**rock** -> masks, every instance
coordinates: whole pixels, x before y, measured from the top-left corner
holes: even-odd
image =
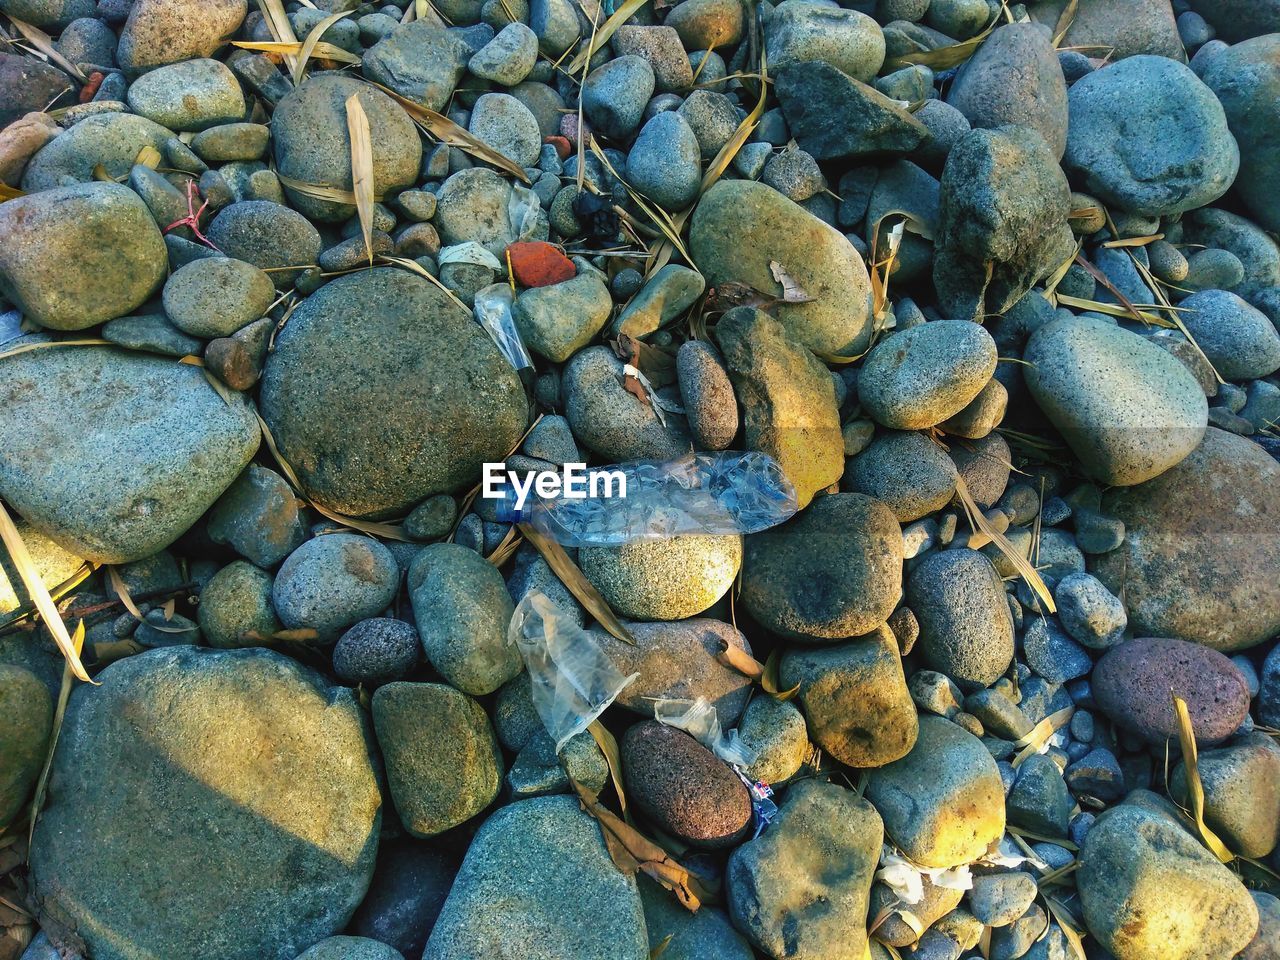
[[[698,197],[701,180],[699,144],[693,130],[683,116],[678,111],[663,111],[645,122],[628,155],[626,175],[632,187],[667,211],[680,211]],[[685,4],[700,0],[685,0]]]
[[[735,845],[747,832],[753,817],[751,798],[745,786],[732,769],[685,731],[651,720],[630,727],[621,741],[621,753],[627,794],[640,812],[678,839],[700,848],[718,849]]]
[[[622,675],[639,674],[617,697],[617,704],[643,716],[653,717],[655,699],[706,699],[713,705],[723,728],[733,728],[752,693],[749,679],[716,659],[726,647],[731,646],[750,654],[750,647],[743,635],[731,625],[714,619],[694,618],[675,622],[633,623],[627,625],[635,642],[633,646],[614,638],[602,629],[592,630],[592,636]]]
[[[741,5],[723,0],[685,0],[669,11],[664,25],[674,28],[687,50],[711,50],[736,45],[743,35],[745,19]]]
[[[1235,179],[1241,156],[1227,127],[1227,118],[1212,91],[1186,66],[1164,56],[1133,56],[1094,72],[1073,84],[1070,94],[1070,128],[1063,164],[1069,174],[1088,192],[1126,212],[1151,216],[1176,214],[1208,204],[1223,195]]]
[[[896,606],[901,592],[903,549],[901,531],[895,516],[885,504],[861,494],[847,493],[821,497],[797,517],[782,526],[746,537],[741,598],[747,609],[762,626],[779,635],[812,642],[816,639],[834,640],[867,634],[885,622]]]
[[[729,375],[743,406],[745,448],[765,452],[776,460],[796,490],[798,508],[806,507],[815,493],[837,482],[843,466],[843,440],[830,372],[789,333],[785,324],[754,308],[736,308],[723,315],[715,331]]]
[[[1031,874],[1021,871],[1011,871],[1004,873],[991,874],[975,877],[968,899],[970,907],[975,917],[985,925],[991,927],[1007,927],[1023,915],[1031,906],[1038,892],[1037,884]]]
[[[770,71],[780,71],[790,63],[821,61],[859,81],[870,83],[880,70],[885,58],[885,40],[879,25],[870,17],[854,10],[833,7],[808,0],[786,0],[785,4],[779,4],[765,22],[765,47]]]
[[[226,337],[263,316],[277,295],[270,276],[250,263],[221,257],[205,257],[190,262],[173,273],[164,285],[163,300],[166,314],[176,327],[191,335],[205,338]]]
[[[1000,500],[1008,484],[1013,458],[1007,442],[1001,434],[991,434],[977,441],[953,441],[949,454],[956,466],[957,472],[977,505],[984,510],[991,508]]]
[[[1093,695],[1099,707],[1120,725],[1157,744],[1179,735],[1171,693],[1186,701],[1198,742],[1207,745],[1217,744],[1235,732],[1248,713],[1250,699],[1246,680],[1237,668],[1223,653],[1179,639],[1134,639],[1112,649],[1095,666],[1091,679]]]
[[[1004,791],[996,763],[979,740],[948,720],[931,716],[920,716],[918,741],[906,757],[870,772],[865,794],[884,818],[886,838],[900,848],[912,861],[928,867],[952,867],[978,858],[1003,835],[1005,823]]]
[[[1003,313],[1066,259],[1075,245],[1067,220],[1071,206],[1069,186],[1052,152],[1038,133],[1026,127],[1004,127],[997,130],[975,130],[964,136],[950,151],[942,176],[933,276],[943,314],[954,319],[979,319],[983,314]]]
[[[1054,599],[1058,609],[1058,615],[1066,631],[1078,642],[1093,649],[1106,649],[1120,643],[1128,622],[1124,604],[1095,578],[1086,573],[1074,573],[1063,578],[1054,589]]]
[[[677,375],[690,430],[701,449],[720,450],[728,448],[737,434],[739,421],[736,397],[727,371],[717,350],[705,341],[691,340],[681,346],[677,356]]]
[[[1234,956],[1250,942],[1258,926],[1258,910],[1242,883],[1171,816],[1129,803],[1101,814],[1087,835],[1078,859],[1081,865],[1077,878],[1085,924],[1101,945],[1117,956],[1139,960],[1192,960]]]
[[[480,96],[472,109],[469,130],[475,137],[520,166],[534,166],[537,162],[541,145],[541,135],[536,118],[523,103],[507,94],[493,93]]]
[[[95,11],[95,3],[91,0],[6,0],[0,5],[0,9],[11,18],[17,18],[36,27],[45,28],[54,28],[65,27],[75,19],[83,17],[92,17]]]
[[[1115,595],[1124,597],[1131,629],[1138,634],[1187,638],[1228,653],[1254,646],[1280,631],[1280,585],[1272,574],[1280,560],[1280,542],[1272,533],[1280,528],[1280,466],[1254,443],[1216,429],[1208,429],[1199,447],[1184,461],[1160,477],[1141,486],[1108,492],[1102,501],[1102,512],[1124,523],[1127,534],[1120,549],[1092,559],[1092,571]],[[1221,577],[1221,558],[1232,557],[1232,576]]]
[[[281,204],[264,200],[248,200],[231,204],[219,212],[207,229],[207,236],[227,257],[248,262],[265,271],[274,271],[269,274],[278,287],[290,286],[305,267],[316,263],[322,248],[321,238],[315,227],[301,214]],[[285,271],[284,267],[299,267]]]
[[[222,124],[244,120],[246,106],[239,82],[229,68],[219,60],[195,59],[160,67],[141,76],[130,85],[127,93],[129,106],[134,112],[174,131],[197,131]]]
[[[0,183],[17,186],[29,159],[62,131],[47,114],[33,112],[11,122],[0,130]]]
[[[343,936],[334,936],[321,941],[310,948],[300,955],[296,960],[404,960],[403,954],[389,946],[376,940],[361,937]]]
[[[35,570],[46,587],[56,596],[58,586],[72,579],[84,564],[83,559],[64,549],[35,529],[20,517],[15,517],[15,526],[27,550]],[[12,613],[22,607],[30,609],[35,607],[22,578],[6,550],[0,557],[0,615]]]
[[[178,358],[192,354],[199,355],[204,345],[199,339],[186,335],[173,326],[163,314],[146,314],[118,318],[104,324],[101,332],[103,339],[127,349]]]
[[[518,284],[527,287],[539,288],[569,280],[576,275],[577,269],[571,260],[555,245],[542,241],[518,241],[506,247],[505,256],[510,262],[513,276]]]
[[[228,489],[209,514],[208,531],[211,541],[231,545],[238,553],[262,568],[273,567],[301,545],[307,534],[295,495],[283,477],[269,469],[251,464]]]
[[[432,495],[473,483],[483,462],[500,460],[514,446],[526,424],[525,393],[513,370],[484,331],[428,282],[399,269],[366,270],[334,280],[303,301],[278,337],[262,378],[260,408],[284,456],[294,467],[310,499],[346,515],[386,515],[406,509]]]
[[[884,836],[884,827],[876,808],[853,792],[834,783],[806,780],[789,789],[778,815],[766,833],[734,850],[726,868],[727,906],[736,926],[761,950],[771,957],[858,957],[869,950],[865,930],[870,891]]]
[[[581,350],[566,364],[563,374],[564,409],[575,438],[582,445],[600,456],[603,462],[614,463],[640,459],[671,459],[688,451],[689,438],[680,421],[668,415],[666,425],[659,421],[650,404],[642,402],[623,387],[623,364],[607,346],[594,346]]]
[[[288,556],[279,570],[273,585],[273,602],[279,618],[290,629],[315,629],[323,642],[335,641],[342,631],[359,621],[378,614],[390,604],[399,582],[399,571],[392,553],[378,541],[362,535],[340,533],[320,536],[306,542]]]
[[[1051,837],[1065,837],[1069,829],[1072,811],[1075,805],[1058,765],[1046,755],[1032,754],[1018,768],[1017,777],[1007,799],[1007,816],[1010,823],[1027,830]]]
[[[1266,960],[1280,953],[1280,900],[1270,894],[1259,891],[1251,891],[1250,894],[1257,906],[1260,918],[1259,928],[1253,940],[1238,956],[1240,960]]]
[[[218,570],[201,591],[197,613],[200,630],[211,647],[224,648],[261,646],[264,639],[281,630],[282,626],[276,616],[272,601],[273,576],[249,563],[239,559]]]
[[[1254,733],[1222,749],[1204,751],[1199,754],[1198,771],[1204,795],[1204,816],[1207,824],[1233,852],[1242,857],[1264,858],[1274,850],[1280,837],[1280,749],[1267,735]],[[1171,795],[1189,809],[1190,803],[1184,762],[1175,769],[1170,786]]]
[[[709,286],[742,282],[771,296],[782,297],[782,288],[772,272],[770,264],[777,262],[813,300],[805,303],[783,303],[773,309],[778,321],[797,342],[820,354],[853,355],[865,351],[871,336],[870,285],[863,259],[841,234],[771,188],[751,181],[720,181],[703,195],[692,216],[689,250]]]
[[[372,618],[359,622],[347,630],[338,641],[333,650],[334,673],[349,684],[364,684],[371,687],[400,679],[418,664],[421,654],[421,642],[417,632],[411,625],[403,621],[389,618]]]
[[[0,110],[0,128],[5,130],[7,136],[13,133],[8,128],[21,118],[29,117],[33,114],[44,115],[49,134],[44,140],[50,139],[60,131],[55,120],[42,113],[51,105],[65,106],[72,102],[73,87],[65,73],[35,58],[11,53],[0,53],[0,81],[4,86],[9,98]],[[42,144],[37,143],[31,153]],[[5,183],[12,182],[6,176]]]
[[[334,72],[322,72],[308,78],[277,104],[271,122],[274,157],[279,175],[314,185],[352,189],[351,152],[347,123],[346,101],[355,94],[368,119],[373,147],[373,188],[378,197],[415,185],[421,164],[421,142],[416,127],[403,108],[384,93],[354,78]],[[292,205],[313,220],[338,223],[355,215],[355,205],[318,199],[290,187],[286,178],[284,187]]]
[[[1026,125],[1039,133],[1055,157],[1061,159],[1067,143],[1068,111],[1067,86],[1052,43],[1051,32],[1038,25],[1029,23],[1009,23],[995,29],[962,66],[947,95],[947,102],[958,109],[974,128],[993,129],[1010,124]]]
[[[0,255],[0,290],[34,322],[57,330],[80,330],[125,314],[140,306],[158,288],[164,277],[166,258],[163,240],[144,203],[127,187],[103,182],[53,188],[11,200],[0,207],[0,232],[9,239]]]
[[[528,799],[511,804],[494,813],[477,832],[423,955],[423,960],[482,960],[506,954],[532,960],[647,960],[649,950],[642,907],[634,878],[619,871],[610,859],[596,821],[580,810],[577,798],[557,796]]]
[[[928,136],[927,128],[893,100],[873,88],[843,73],[829,63],[821,61],[797,61],[785,66],[778,75],[775,87],[788,128],[801,148],[820,161],[869,159],[909,153]],[[805,0],[787,1],[817,7]]]
[[[1237,191],[1254,219],[1264,228],[1272,232],[1280,230],[1280,198],[1277,194],[1280,174],[1280,156],[1270,134],[1277,122],[1277,94],[1280,90],[1280,39],[1272,33],[1243,41],[1223,51],[1206,65],[1202,72],[1203,81],[1214,93],[1222,104],[1231,133],[1239,146],[1240,166],[1236,181]]]
[[[988,559],[976,551],[960,548],[929,555],[912,570],[906,586],[907,603],[920,622],[920,650],[926,662],[967,689],[989,686],[1004,673],[1012,659],[1014,650],[1014,629],[1001,579]]]
[[[303,948],[342,929],[369,886],[378,842],[381,803],[367,726],[353,691],[329,685],[321,675],[267,650],[208,651],[180,646],[154,650],[116,662],[97,675],[102,686],[82,686],[70,698],[52,768],[46,805],[31,850],[32,901],[63,930],[71,930],[96,958],[115,960],[145,956],[217,956],[231,960],[293,960]],[[147,863],[146,880],[134,884],[129,897],[119,897],[119,879],[139,862]]]
[[[735,103],[724,94],[705,89],[698,89],[689,94],[676,110],[690,126],[699,142],[701,160],[712,161],[732,137],[740,122],[740,116]]]
[[[472,56],[467,65],[468,70],[476,76],[493,81],[507,87],[515,86],[526,78],[537,60],[538,40],[536,34],[523,23],[517,21],[504,26],[494,38]]]
[[[195,58],[210,57],[240,26],[249,7],[246,0],[136,0],[130,7],[127,21],[122,29],[116,55],[118,63],[127,73],[136,74],[165,65]]]
[[[351,922],[350,932],[388,944],[401,952],[407,960],[420,958],[428,938],[449,893],[458,865],[453,856],[421,841],[385,839],[380,845],[372,884]]]
[[[43,682],[32,672],[17,665],[0,664],[0,784],[0,825],[8,825],[20,814],[34,787],[44,765],[53,718],[54,707],[50,693]]]
[[[874,420],[891,429],[916,430],[934,426],[963,410],[991,379],[996,367],[997,351],[995,342],[982,326],[968,321],[943,321],[924,324],[890,334],[874,346],[864,361],[858,377],[858,396],[863,408]]]
[[[413,836],[432,837],[462,823],[481,812],[496,798],[502,778],[503,760],[485,710],[473,699],[445,684],[394,682],[379,687],[372,699],[373,722],[385,762],[389,789],[401,822]]]
[[[1052,683],[1062,683],[1088,674],[1092,666],[1092,661],[1086,650],[1063,631],[1055,620],[1039,617],[1028,624],[1023,639],[1023,647],[1027,664],[1036,674]]]
[[[0,448],[7,454],[0,466],[0,495],[19,513],[58,544],[98,563],[123,563],[157,553],[192,526],[245,467],[258,448],[260,436],[250,405],[238,396],[224,402],[197,369],[159,357],[123,352],[112,348],[83,346],[30,352],[4,359],[0,395]],[[47,470],[48,463],[60,464],[60,470]]]
[[[1280,333],[1266,315],[1233,293],[1218,288],[1193,294],[1180,302],[1178,306],[1188,312],[1179,314],[1196,343],[1221,376],[1231,381],[1245,381],[1267,376],[1280,369]]]
[[[684,91],[693,86],[693,73],[689,58],[674,27],[665,26],[623,25],[616,30],[611,41],[615,58],[636,56],[646,61],[654,72],[656,92],[661,92]],[[698,91],[694,91],[689,98],[698,97]]]
[[[663,540],[643,540],[616,547],[591,546],[580,548],[578,562],[583,573],[619,616],[641,620],[680,620],[704,612],[725,594],[736,578],[742,559],[742,538],[738,536],[689,535]]]
[[[1117,60],[1141,54],[1153,54],[1184,62],[1186,54],[1179,36],[1171,5],[1163,0],[1081,0],[1060,45],[1067,48],[1090,47],[1101,44],[1113,51],[1110,59]],[[1039,0],[1027,6],[1034,19],[1051,29],[1056,29],[1066,0]]]
[[[643,338],[675,320],[689,309],[704,292],[705,282],[701,275],[692,269],[676,264],[668,264],[655,273],[619,314],[611,328],[614,333],[623,333],[636,338]],[[653,119],[678,115],[668,110]]]
[[[1207,403],[1193,376],[1175,357],[1143,338],[1106,320],[1083,316],[1058,319],[1035,331],[1024,353],[1024,377],[1035,401],[1059,430],[1091,476],[1106,484],[1129,486],[1157,477],[1187,457],[1201,440],[1207,420]]]
[[[495,171],[485,168],[473,167],[461,171],[449,177],[438,195],[438,204],[433,223],[444,245],[454,245],[475,240],[505,263],[504,252],[507,246],[520,239],[547,239],[546,215],[539,210],[534,213],[535,225],[529,233],[512,221],[513,185]]]
[[[944,450],[920,432],[894,432],[884,433],[850,460],[840,486],[873,497],[888,505],[900,523],[909,523],[942,508],[954,497],[956,489],[957,466]]]
[[[507,642],[507,629],[515,608],[499,571],[479,554],[458,544],[438,543],[421,548],[408,572],[408,586],[415,617],[428,660],[450,684],[475,697],[490,693],[520,672],[523,666],[518,649]]]
[[[230,122],[205,129],[191,140],[191,148],[205,163],[223,163],[233,161],[252,161],[261,159],[265,153],[270,139],[270,128],[263,124],[243,122]]]
[[[654,90],[654,71],[646,59],[633,55],[623,55],[606,62],[589,73],[582,87],[582,109],[590,125],[613,139],[627,138],[638,128],[646,105]]]
[[[426,18],[398,26],[364,53],[360,71],[369,79],[390,88],[400,95],[435,111],[444,111],[474,52],[459,35]]]
[[[527,289],[521,292],[514,302],[512,316],[520,336],[530,350],[557,363],[563,363],[592,341],[608,320],[613,306],[607,285],[596,272],[584,272],[558,283]]]
[[[865,768],[881,766],[905,756],[917,739],[916,709],[908,691],[896,640],[889,628],[881,626],[872,635],[830,647],[788,650],[778,663],[781,689],[800,686],[798,697],[807,718],[810,738],[835,759],[850,767]]]
[[[802,714],[792,703],[769,696],[762,696],[751,699],[737,726],[740,740],[747,748],[756,752],[756,761],[744,771],[753,781],[777,784],[790,780],[801,768],[810,751],[806,722]]]
[[[529,24],[539,41],[539,51],[550,57],[558,58],[577,41],[581,34],[581,28],[574,6],[567,0],[529,0],[530,15]]]
[[[670,893],[646,876],[638,879],[650,944],[668,943],[663,954],[670,960],[753,960],[754,955],[747,941],[735,930],[722,910],[704,904],[696,913],[690,913]]]
[[[29,194],[67,186],[71,180],[86,183],[94,180],[93,169],[100,164],[113,178],[122,178],[128,175],[140,150],[147,145],[159,151],[173,134],[168,129],[142,117],[124,113],[105,113],[83,119],[57,136],[31,158],[22,176],[21,188]],[[136,262],[139,267],[150,263],[139,258]],[[128,234],[121,234],[122,243]]]

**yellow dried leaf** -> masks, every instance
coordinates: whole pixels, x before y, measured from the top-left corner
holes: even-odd
[[[780,701],[786,701],[792,699],[799,691],[801,684],[798,683],[791,688],[786,690],[781,689],[779,674],[779,655],[776,648],[768,657],[763,670],[760,682],[763,690],[771,696]]]
[[[1053,918],[1058,924],[1068,942],[1074,960],[1088,960],[1082,942],[1082,936],[1075,926],[1075,918],[1065,906],[1051,897],[1045,896],[1043,898]]]
[[[667,934],[660,943],[649,952],[649,960],[657,960],[668,948],[674,937],[674,933]]]
[[[26,195],[24,191],[16,187],[0,183],[0,202],[18,198]]]
[[[1161,233],[1157,233],[1152,235],[1107,241],[1102,244],[1103,247],[1112,249],[1123,248],[1142,247],[1148,245],[1164,238],[1165,234]]]
[[[1056,607],[1051,593],[1037,570],[1007,538],[988,521],[973,499],[962,477],[957,477],[957,485],[956,494],[962,505],[972,529],[984,533],[1005,556],[1036,594],[1047,612],[1056,614]]]
[[[109,584],[124,607],[136,620],[141,621],[145,618],[134,601],[126,585],[120,576],[116,567],[112,565],[107,565],[106,570]]]
[[[1194,730],[1186,702],[1171,691],[1172,700],[1178,725],[1178,734],[1183,756],[1184,769],[1188,795],[1191,806],[1191,816],[1204,843],[1222,863],[1230,863],[1236,857],[1204,821],[1204,792],[1198,769],[1198,752]]]
[[[75,677],[83,681],[92,683],[80,659],[79,652],[67,630],[59,612],[16,526],[4,505],[0,502],[0,538],[8,552],[12,563],[45,624]]]
[[[292,44],[297,45],[298,41],[284,8],[282,0],[256,0],[264,21],[275,42],[282,45]],[[282,50],[276,51],[282,55],[291,75],[296,64],[296,54],[300,47],[288,52]],[[252,46],[244,46],[245,49],[259,49]],[[235,46],[243,46],[240,42]]]
[[[300,84],[303,79],[307,63],[319,43],[324,33],[337,21],[352,14],[353,10],[338,12],[326,17],[315,25],[308,34],[300,49],[292,74],[292,78],[295,85]]]
[[[1077,845],[1070,841],[1062,838],[1052,837],[1022,828],[1006,824],[1006,831],[1016,839],[1027,838],[1037,841],[1051,843],[1062,847],[1075,853],[1079,849]]]
[[[613,786],[618,797],[620,808],[627,823],[631,822],[623,782],[621,753],[616,739],[598,718],[588,726],[588,730],[605,757]]]
[[[29,850],[46,791],[54,754],[60,734],[75,675],[71,662],[69,658],[65,663],[45,759],[36,786],[33,796],[29,819],[28,846]],[[77,662],[82,651],[85,637],[85,627],[82,619],[78,624],[71,638],[72,647]]]
[[[369,122],[357,95],[353,94],[347,100],[345,105],[350,144],[352,175],[352,189],[354,194],[358,217],[369,263],[372,266],[374,256],[372,243],[373,213],[373,183],[374,177],[372,145]]]
[[[630,632],[617,617],[601,594],[589,581],[559,543],[545,536],[528,524],[522,523],[519,527],[526,540],[534,546],[543,557],[556,575],[588,612],[614,637],[633,646],[635,641]]]
[[[1064,708],[1044,718],[1026,735],[1013,744],[1020,750],[1011,763],[1016,770],[1029,757],[1039,752],[1040,748],[1052,737],[1055,732],[1067,724],[1075,711],[1074,705]]]
[[[242,49],[278,55],[284,58],[287,65],[296,63],[304,48],[303,42],[295,41],[235,41],[232,45]],[[360,57],[344,49],[325,41],[319,41],[313,45],[309,55],[319,59],[357,65],[362,62]]]
[[[83,84],[87,79],[81,70],[74,64],[65,58],[56,48],[50,36],[34,26],[9,15],[9,19],[13,25],[24,37],[28,41],[50,60],[65,72]]]
[[[967,40],[936,49],[907,54],[890,60],[885,67],[889,69],[897,69],[912,65],[924,65],[936,71],[946,70],[959,65],[970,58],[1000,23],[1004,10],[1002,9],[985,29],[977,35]]]
[[[575,74],[582,70],[589,62],[594,53],[606,44],[615,32],[643,6],[646,0],[627,0],[594,32],[586,47],[582,48],[564,70],[570,74]]]
[[[1053,48],[1059,47],[1070,27],[1076,15],[1079,0],[1068,0],[1056,23],[1052,39]]]
[[[157,168],[162,161],[162,155],[157,149],[148,144],[143,146],[139,151],[134,161],[135,165],[141,165],[153,170]]]
[[[65,340],[43,341],[23,344],[0,353],[0,360],[9,357],[36,350],[68,346],[95,345],[111,345],[110,341],[98,338],[84,338],[86,339]]]

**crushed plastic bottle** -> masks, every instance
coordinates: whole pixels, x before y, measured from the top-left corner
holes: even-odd
[[[512,314],[514,294],[507,283],[494,283],[478,291],[475,296],[473,308],[475,319],[487,332],[516,371],[534,368],[534,364],[516,328]]]
[[[540,592],[531,590],[516,608],[508,630],[508,643],[516,644],[530,676],[533,705],[559,752],[570,739],[587,728],[639,674],[623,676],[589,633],[583,630],[548,597]]]
[[[608,467],[592,468],[587,474],[613,474],[611,491],[604,482],[586,484],[586,496],[570,496],[563,491],[556,497],[540,498],[530,490],[522,503],[509,484],[495,507],[502,522],[527,522],[543,534],[566,546],[617,546],[641,540],[660,539],[693,534],[717,535],[757,533],[787,520],[797,512],[796,492],[777,462],[765,453],[728,451],[714,454],[688,454],[671,461],[639,461]],[[619,473],[625,481],[625,496],[620,495]]]
[[[715,707],[706,698],[700,697],[694,700],[660,698],[653,701],[655,719],[660,723],[680,729],[692,736],[727,764],[737,767],[749,767],[756,759],[756,754],[741,741],[736,730],[725,733],[722,728]]]

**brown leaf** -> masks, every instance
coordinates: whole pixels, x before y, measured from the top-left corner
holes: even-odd
[[[755,681],[761,681],[766,667],[743,649],[720,638],[721,651],[716,659],[721,663],[737,671],[743,675]]]
[[[62,55],[56,48],[50,36],[36,27],[9,15],[9,19],[14,26],[24,37],[30,43],[65,72],[83,84],[87,79],[81,70]]]
[[[588,730],[595,740],[606,760],[610,775],[624,817],[629,824],[631,820],[628,810],[627,800],[623,784],[621,754],[615,737],[597,718],[588,726]]]
[[[767,659],[761,678],[762,689],[771,696],[780,701],[786,701],[792,699],[798,692],[801,685],[798,683],[788,690],[781,690],[779,675],[779,652],[775,649]]]
[[[582,605],[613,637],[635,646],[635,641],[630,632],[617,617],[601,594],[589,581],[559,543],[545,536],[528,524],[522,522],[519,527],[522,534],[540,553],[556,575]]]
[[[783,287],[782,303],[800,303],[811,302],[815,299],[789,274],[780,262],[771,260],[769,264],[770,271],[775,280]]]
[[[1205,845],[1223,863],[1230,863],[1236,857],[1204,820],[1204,792],[1198,769],[1198,752],[1194,730],[1186,702],[1171,691],[1172,699],[1178,724],[1178,733],[1182,752],[1187,791],[1191,806],[1191,817]]]
[[[760,309],[766,309],[782,302],[777,298],[756,289],[747,284],[736,281],[727,281],[709,289],[705,301],[705,308],[708,312],[721,313],[739,306],[748,306]]]

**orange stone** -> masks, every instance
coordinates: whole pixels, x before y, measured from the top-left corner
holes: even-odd
[[[576,276],[576,268],[570,259],[555,245],[542,241],[520,241],[507,246],[506,251],[515,280],[524,287],[541,287],[564,281]]]
[[[567,137],[556,135],[552,135],[544,138],[544,144],[552,145],[555,149],[560,160],[566,160],[572,151],[572,146]]]

